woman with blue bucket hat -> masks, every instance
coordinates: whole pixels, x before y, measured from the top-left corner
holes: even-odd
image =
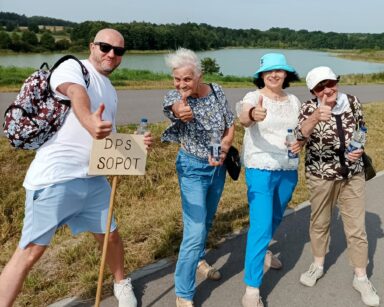
[[[264,307],[259,290],[262,282],[263,274],[270,268],[279,269],[283,266],[279,259],[268,250],[268,246],[276,229],[279,225],[297,183],[298,157],[289,160],[286,139],[287,131],[296,127],[301,104],[297,97],[284,91],[291,82],[299,80],[298,76],[294,68],[288,64],[284,55],[280,53],[267,53],[260,60],[260,67],[253,76],[253,81],[258,89],[246,94],[242,101],[237,103],[236,108],[238,117],[245,130],[242,157],[245,170],[250,217],[250,226],[248,232],[245,260],[245,272],[244,281],[247,287],[241,303],[245,307]],[[300,144],[296,141],[289,148],[292,153],[297,154],[300,150]]]

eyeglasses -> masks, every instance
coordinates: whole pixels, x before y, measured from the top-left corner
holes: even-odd
[[[338,80],[324,80],[316,85],[313,89],[313,91],[317,92],[321,92],[322,91],[326,88],[331,88],[335,86],[338,82]]]
[[[110,52],[111,49],[113,49],[115,55],[118,56],[122,56],[124,53],[126,48],[122,47],[113,46],[107,43],[101,42],[94,42],[95,45],[98,45],[101,51],[101,52],[106,53]]]

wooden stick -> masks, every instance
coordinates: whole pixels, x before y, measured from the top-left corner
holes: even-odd
[[[112,188],[110,197],[109,210],[108,215],[105,235],[104,239],[102,255],[99,273],[98,279],[98,283],[96,297],[95,307],[99,307],[100,303],[102,288],[103,281],[103,277],[105,265],[107,253],[109,238],[111,224],[113,213],[113,208],[116,189],[117,183],[117,176],[113,176],[112,181]]]

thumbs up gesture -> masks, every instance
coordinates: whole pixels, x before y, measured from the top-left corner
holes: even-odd
[[[192,120],[193,118],[193,114],[192,110],[187,101],[187,94],[183,92],[181,95],[181,100],[180,100],[173,104],[172,109],[172,111],[175,115],[179,119],[184,122],[188,122]]]
[[[93,138],[98,139],[102,139],[109,135],[112,131],[112,122],[108,121],[104,121],[102,118],[103,113],[105,109],[105,105],[101,102],[97,110],[93,113],[91,113],[89,122],[86,128]]]
[[[258,102],[256,106],[250,109],[250,112],[249,112],[251,120],[258,122],[263,121],[265,118],[267,114],[267,110],[263,107],[263,96],[261,95],[259,95]]]
[[[318,120],[321,121],[326,121],[330,120],[332,112],[331,113],[332,108],[327,103],[327,97],[328,96],[324,95],[320,103],[318,110]]]

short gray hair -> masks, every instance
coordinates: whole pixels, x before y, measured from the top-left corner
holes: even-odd
[[[175,53],[170,54],[165,57],[165,61],[167,66],[171,68],[172,71],[179,68],[187,66],[192,66],[194,71],[196,75],[200,76],[202,73],[201,63],[195,52],[191,50],[184,48],[178,48]]]

